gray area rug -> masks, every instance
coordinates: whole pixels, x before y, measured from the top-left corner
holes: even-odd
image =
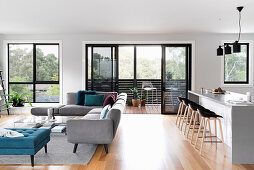
[[[79,144],[76,153],[73,153],[73,150],[74,144],[72,144],[67,142],[67,138],[68,137],[63,134],[51,134],[51,138],[49,143],[47,144],[48,148],[48,153],[45,153],[44,148],[41,149],[35,156],[35,165],[42,164],[88,164],[95,152],[97,147],[97,145],[89,144]],[[30,156],[28,155],[0,155],[0,164],[31,164]]]

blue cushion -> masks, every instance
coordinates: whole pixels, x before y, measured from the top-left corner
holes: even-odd
[[[100,115],[100,119],[105,119],[107,115],[108,112],[111,108],[110,104],[106,105],[102,110]]]
[[[83,105],[88,106],[102,106],[104,101],[104,95],[87,95],[86,93],[85,98],[85,104]]]
[[[8,137],[0,137],[0,150],[4,148],[13,149],[23,149],[21,148],[27,149],[31,148],[32,149],[36,148],[39,144],[50,136],[50,130],[48,129],[22,129],[8,128],[8,129],[16,131],[23,134],[25,136],[23,137],[10,138]]]
[[[87,94],[93,95],[96,94],[96,91],[83,91],[81,90],[77,92],[77,103],[75,104],[80,105],[84,105],[85,97],[86,93]]]

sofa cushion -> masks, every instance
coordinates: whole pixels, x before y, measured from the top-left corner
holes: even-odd
[[[115,98],[114,94],[109,94],[111,95],[108,95],[104,101],[103,105],[103,109],[106,105],[110,104],[111,108],[115,102]]]
[[[31,114],[37,116],[46,116],[47,114],[47,112],[49,108],[53,108],[53,111],[54,115],[58,115],[59,113],[59,109],[65,105],[57,105],[59,106],[47,107],[35,107],[31,109]]]
[[[88,106],[72,105],[67,105],[59,109],[59,114],[62,116],[80,116],[85,115],[91,110],[99,106]]]
[[[77,103],[75,104],[80,105],[84,105],[85,99],[85,95],[88,94],[93,95],[97,93],[94,91],[83,91],[81,90],[77,92]]]
[[[89,114],[85,115],[82,119],[91,120],[99,120],[100,119],[100,115],[98,114]]]
[[[104,95],[85,95],[85,104],[83,105],[88,106],[102,106],[104,101]]]
[[[90,114],[100,114],[103,108],[95,108],[91,110],[87,113]]]
[[[109,110],[110,110],[111,106],[110,104],[109,104],[105,106],[102,110],[100,114],[100,119],[105,119]]]
[[[34,148],[38,146],[44,139],[49,138],[50,134],[50,130],[48,129],[25,129],[7,128],[9,129],[23,134],[25,136],[23,137],[12,138],[6,137],[0,137],[0,148],[16,149],[27,148]]]

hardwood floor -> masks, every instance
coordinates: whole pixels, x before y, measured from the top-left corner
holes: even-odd
[[[224,157],[222,146],[221,144],[217,144],[205,143],[202,156],[201,157],[198,150],[194,149],[193,145],[191,145],[189,140],[179,131],[175,124],[176,115],[146,114],[123,114],[117,134],[112,144],[109,145],[109,153],[106,155],[104,151],[103,145],[99,145],[93,157],[88,165],[35,165],[34,169],[42,170],[67,170],[71,169],[78,170],[99,170],[103,169],[110,170],[171,170],[179,170],[183,169],[192,170],[207,170],[211,169],[226,170],[234,169],[245,170],[254,169],[254,165],[232,165],[230,157],[230,149],[226,147],[227,156]],[[8,169],[9,170],[14,170],[33,169],[30,165],[1,165],[0,168],[2,170]],[[12,116],[2,116],[0,120],[1,125],[9,121],[11,122],[13,118],[18,116],[10,115]],[[73,152],[71,150],[65,152]]]

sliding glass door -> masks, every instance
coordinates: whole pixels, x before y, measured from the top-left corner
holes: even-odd
[[[178,108],[178,104],[177,97],[179,96],[183,97],[187,97],[187,92],[191,87],[191,83],[190,79],[191,77],[190,73],[191,65],[191,45],[185,44],[181,45],[164,45],[163,47],[162,70],[162,103],[161,107],[162,113],[176,113]]]
[[[88,46],[87,55],[88,53],[87,64],[87,68],[88,78],[87,89],[91,90],[100,91],[117,91],[117,76],[116,47],[114,46],[99,46],[93,45],[89,47]]]
[[[132,95],[130,92],[130,88],[137,87],[140,95],[146,98],[146,103],[153,105],[161,105],[161,113],[176,113],[178,106],[177,97],[179,96],[186,97],[188,89],[190,89],[191,51],[191,44],[120,44],[108,45],[99,44],[95,45],[86,45],[86,58],[87,68],[86,77],[86,90],[107,91],[115,91],[119,93],[123,92],[128,94],[128,99],[132,99]]]

